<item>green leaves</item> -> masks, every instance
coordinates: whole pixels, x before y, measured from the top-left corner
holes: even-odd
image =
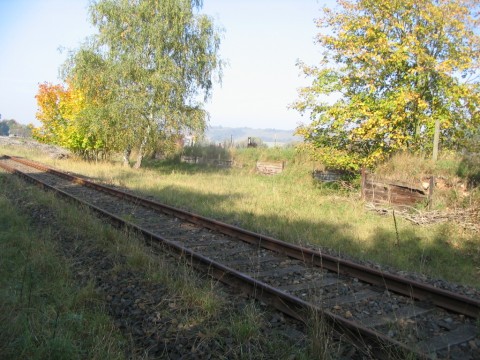
[[[372,166],[393,152],[402,149],[428,150],[432,148],[433,132],[435,121],[439,121],[443,147],[458,146],[460,139],[458,130],[470,124],[478,128],[480,99],[477,77],[480,65],[480,36],[474,30],[478,17],[479,1],[475,0],[450,1],[414,0],[384,2],[377,0],[360,0],[356,1],[339,1],[340,10],[325,10],[323,18],[318,21],[319,28],[327,30],[318,34],[318,42],[324,50],[324,57],[319,67],[310,67],[300,64],[305,74],[314,77],[312,85],[300,90],[300,99],[292,106],[303,113],[310,112],[312,123],[298,130],[319,152],[341,151],[350,156],[357,166],[365,165]]]
[[[220,39],[218,31],[209,17],[198,13],[202,1],[194,0],[141,0],[133,2],[126,0],[99,0],[90,7],[92,22],[99,31],[90,44],[86,44],[72,55],[65,68],[64,77],[85,91],[88,103],[82,114],[82,121],[90,122],[89,128],[114,150],[137,147],[142,150],[156,146],[160,140],[166,140],[170,136],[176,138],[181,132],[201,132],[205,127],[207,117],[199,99],[208,100],[214,79],[221,76],[222,63],[218,54]]]

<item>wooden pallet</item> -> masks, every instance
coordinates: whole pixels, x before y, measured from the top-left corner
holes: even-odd
[[[256,171],[263,174],[268,175],[274,175],[280,173],[284,170],[285,165],[285,161],[279,162],[263,162],[257,161],[256,166]]]
[[[432,188],[428,193],[422,188],[413,184],[380,178],[369,174],[364,174],[362,177],[362,195],[365,200],[375,203],[388,203],[394,205],[401,205],[412,206],[418,203],[423,203],[428,204],[431,196]]]

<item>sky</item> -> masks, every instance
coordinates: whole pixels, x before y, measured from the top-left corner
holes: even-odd
[[[215,84],[211,97],[206,104],[211,126],[263,128],[290,130],[310,120],[288,106],[296,100],[298,88],[309,84],[312,79],[306,79],[295,65],[298,59],[312,65],[320,61],[320,49],[313,41],[318,31],[314,20],[320,16],[321,7],[332,0],[204,0],[203,12],[213,17],[215,24],[224,29],[220,53],[222,58],[229,63],[224,70],[222,84]],[[90,24],[88,14],[89,0],[0,0],[0,113],[3,119],[14,119],[23,124],[33,123],[36,127],[40,125],[35,116],[37,109],[35,98],[39,84],[44,82],[61,83],[59,71],[69,51],[77,49],[88,36],[94,34],[95,30]]]

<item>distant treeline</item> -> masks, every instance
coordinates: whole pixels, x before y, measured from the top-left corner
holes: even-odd
[[[12,136],[27,137],[31,137],[31,129],[29,126],[17,123],[14,119],[9,119],[11,120],[4,120],[0,121],[0,136]]]
[[[206,136],[210,141],[217,142],[229,141],[232,138],[234,142],[241,141],[246,141],[248,137],[252,137],[260,139],[264,142],[275,142],[288,143],[298,141],[302,141],[302,137],[294,136],[294,130],[263,129],[256,129],[244,127],[240,128],[233,128],[218,126],[210,126],[206,132]]]

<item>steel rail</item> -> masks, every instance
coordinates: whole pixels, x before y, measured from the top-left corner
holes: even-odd
[[[68,174],[59,171],[48,166],[17,157],[9,157],[13,160],[38,169],[42,171],[46,171],[82,185],[94,188],[118,197],[127,199],[134,202],[199,225],[276,252],[340,274],[357,278],[363,281],[409,297],[416,300],[425,301],[447,310],[462,314],[476,319],[480,319],[480,301],[442,289],[437,288],[431,285],[384,272],[350,261],[292,244],[264,235],[260,234],[176,208],[171,206],[133,195]]]
[[[273,287],[215,261],[177,243],[138,226],[96,206],[71,195],[64,191],[47,184],[32,176],[0,162],[0,167],[13,174],[20,176],[28,181],[62,196],[62,197],[81,205],[86,206],[102,216],[106,217],[117,226],[130,228],[140,232],[147,240],[155,242],[187,259],[192,266],[204,270],[211,276],[222,282],[241,290],[245,293],[272,305],[279,310],[307,324],[314,316],[318,316],[330,326],[338,336],[343,336],[349,338],[350,342],[372,355],[385,359],[391,358],[392,354],[407,353],[412,353],[420,359],[432,359],[429,355],[408,347],[404,344],[385,335],[353,322]],[[81,184],[86,180],[66,174],[70,177],[78,179]],[[65,174],[54,170],[55,174]],[[18,161],[28,166],[24,161]]]

